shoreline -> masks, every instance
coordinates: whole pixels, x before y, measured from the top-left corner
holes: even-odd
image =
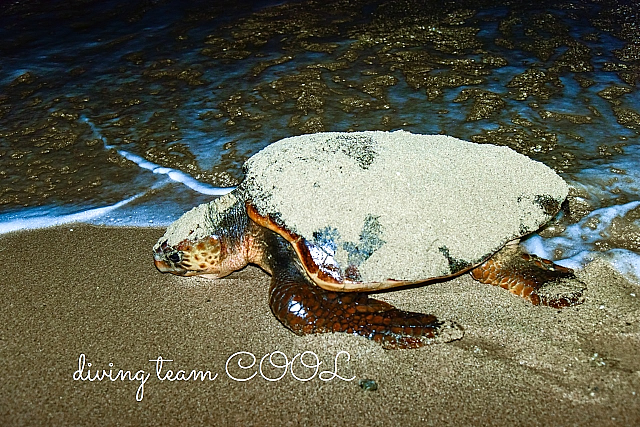
[[[587,285],[584,305],[561,310],[533,306],[499,288],[479,284],[466,275],[444,282],[376,295],[402,309],[425,312],[458,322],[466,331],[462,340],[413,350],[386,350],[367,340],[342,334],[297,337],[278,323],[266,304],[270,276],[253,266],[218,281],[162,275],[154,268],[150,250],[164,228],[113,228],[71,224],[52,228],[8,233],[0,236],[3,327],[0,345],[0,369],[4,373],[0,417],[2,425],[144,425],[198,423],[258,425],[388,424],[391,420],[408,424],[474,425],[632,425],[640,422],[640,361],[636,358],[640,342],[640,289],[600,260],[576,273]],[[272,354],[275,364],[287,361],[295,367],[275,382],[283,371],[264,364],[263,377],[256,367],[263,356]],[[112,370],[114,379],[86,379],[90,368]],[[218,374],[214,380],[186,379],[191,371]],[[361,379],[374,379],[379,387],[375,392],[357,386]],[[252,369],[240,369],[237,362],[250,363],[252,354],[257,359]],[[143,377],[148,374],[141,401],[135,400]],[[303,352],[305,363],[319,365],[317,372],[298,363]],[[86,362],[77,380],[81,354]],[[164,363],[158,375],[159,357]],[[184,382],[177,373],[184,369]]]

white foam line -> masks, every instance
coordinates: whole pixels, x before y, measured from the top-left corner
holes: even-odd
[[[606,227],[610,226],[614,218],[626,215],[630,210],[634,209],[640,205],[640,201],[633,201],[626,204],[596,209],[583,218],[577,223],[570,226],[565,230],[564,234],[577,237],[578,239],[584,232],[586,223],[596,217],[598,221],[595,229],[589,231],[589,235],[593,238],[585,240],[582,236],[583,241],[591,243],[601,238],[600,233],[602,233]],[[559,238],[553,238],[548,241],[554,241]]]
[[[529,253],[534,254],[538,256],[546,259],[550,259],[551,252],[545,241],[537,234],[535,234],[525,240],[522,244]]]
[[[631,251],[618,248],[605,251],[600,251],[595,248],[594,244],[599,240],[606,238],[607,230],[615,218],[624,216],[631,210],[640,206],[640,201],[633,201],[625,204],[596,209],[576,223],[566,228],[562,235],[556,237],[545,239],[536,234],[524,241],[523,246],[529,252],[550,260],[555,249],[561,248],[567,257],[553,262],[563,266],[575,269],[580,269],[590,262],[597,258],[608,260],[614,267],[618,271],[640,283],[640,255]],[[596,224],[595,228],[587,226],[589,221]],[[599,221],[590,221],[595,219]]]
[[[155,174],[162,174],[166,175],[172,180],[183,184],[197,192],[208,195],[223,195],[233,191],[235,187],[222,188],[218,187],[214,187],[200,182],[181,171],[167,167],[163,167],[148,161],[140,156],[128,152],[123,150],[117,150],[117,153],[123,157],[135,163],[141,168],[149,170]],[[104,145],[108,149],[112,148],[112,146]]]
[[[102,140],[106,149],[115,149],[120,156],[135,163],[142,168],[150,171],[155,174],[161,174],[166,175],[173,181],[181,183],[197,192],[207,195],[223,195],[233,191],[236,187],[226,187],[228,188],[216,187],[202,183],[182,171],[171,168],[161,166],[151,162],[138,155],[122,150],[118,149],[114,146],[107,143],[106,139],[89,119],[85,117],[79,118],[89,125],[94,133]]]
[[[140,193],[112,205],[88,210],[71,214],[55,216],[49,215],[45,215],[28,218],[23,218],[7,221],[0,220],[0,234],[10,233],[9,232],[27,229],[40,229],[65,224],[79,222],[87,222],[92,219],[100,217],[138,198],[145,193]]]

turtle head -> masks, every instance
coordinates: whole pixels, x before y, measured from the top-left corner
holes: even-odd
[[[246,265],[242,258],[242,254],[227,246],[221,236],[211,235],[207,237],[194,240],[186,239],[174,246],[170,246],[167,239],[161,239],[154,248],[154,261],[157,269],[162,272],[185,276],[201,275],[211,278],[221,278]]]
[[[218,278],[223,277],[243,267],[247,264],[243,235],[247,220],[244,206],[232,192],[210,203],[201,205],[187,212],[170,226],[154,247],[153,254],[155,265],[159,271],[184,276],[201,275],[210,278]]]

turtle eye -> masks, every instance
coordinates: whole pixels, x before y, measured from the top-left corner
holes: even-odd
[[[175,252],[171,254],[167,257],[167,258],[174,263],[176,263],[180,262],[181,258],[179,252]]]

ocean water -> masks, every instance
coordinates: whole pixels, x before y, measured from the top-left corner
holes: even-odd
[[[319,131],[379,130],[401,129],[422,134],[442,133],[477,142],[506,145],[554,168],[572,187],[571,196],[551,225],[523,242],[528,250],[575,269],[600,256],[640,284],[640,4],[611,0],[535,2],[336,1],[102,1],[17,1],[0,4],[0,187],[0,233],[77,222],[114,225],[165,226],[193,206],[229,191],[242,180],[242,162],[265,146],[283,137]]]

